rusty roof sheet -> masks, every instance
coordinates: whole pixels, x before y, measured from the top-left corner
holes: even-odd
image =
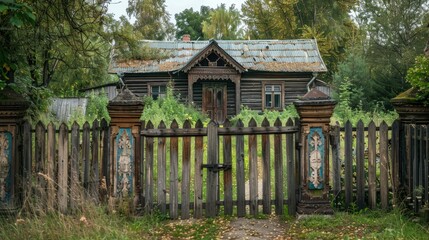
[[[298,39],[294,40],[217,40],[216,43],[247,70],[275,72],[326,72],[327,68],[323,61],[317,46],[316,40],[310,39]],[[157,50],[165,56],[161,59],[157,60],[132,60],[117,62],[113,60],[110,67],[110,72],[117,73],[142,73],[155,72],[178,71],[189,62],[190,59],[201,51],[210,44],[210,41],[192,41],[188,42],[174,41],[154,41],[144,40],[140,43]]]

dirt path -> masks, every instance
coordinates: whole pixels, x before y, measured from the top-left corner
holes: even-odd
[[[285,221],[280,220],[277,216],[272,216],[267,219],[257,219],[239,218],[231,220],[228,227],[226,231],[219,236],[219,239],[247,239],[251,240],[268,239],[284,239],[284,234],[288,226]]]

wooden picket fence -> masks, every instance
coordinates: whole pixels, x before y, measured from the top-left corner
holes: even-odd
[[[271,206],[275,205],[275,214],[283,214],[284,205],[289,205],[289,214],[295,214],[296,202],[295,168],[296,156],[295,141],[299,128],[290,120],[284,125],[278,118],[272,127],[266,118],[259,127],[253,118],[246,128],[240,119],[233,127],[227,119],[221,127],[212,122],[205,128],[199,120],[193,129],[187,120],[180,129],[174,120],[168,130],[162,121],[156,129],[151,122],[147,123],[141,133],[145,142],[145,208],[148,213],[157,206],[162,213],[167,214],[173,219],[179,216],[183,219],[189,218],[192,210],[194,218],[201,218],[205,208],[205,216],[212,217],[218,214],[221,206],[225,215],[232,215],[236,206],[236,215],[241,217],[247,214],[257,215],[261,206],[263,214],[271,214]],[[287,169],[287,192],[284,179]],[[258,150],[262,151],[262,156],[258,160]],[[262,185],[262,196],[257,195]],[[182,144],[179,152],[179,138]],[[223,170],[223,180],[219,173]],[[262,171],[257,170],[262,167]]]
[[[403,129],[404,133],[403,144],[404,148],[402,152],[405,161],[403,167],[403,176],[407,176],[404,179],[404,185],[406,185],[410,193],[407,197],[408,205],[413,208],[415,212],[418,212],[423,205],[429,203],[429,186],[428,182],[429,172],[429,125],[406,124]]]
[[[22,127],[22,167],[19,171],[22,175],[23,190],[22,199],[24,207],[29,205],[34,206],[35,201],[39,210],[58,210],[65,213],[76,208],[85,201],[99,202],[99,195],[100,179],[106,178],[106,187],[110,182],[108,169],[109,159],[109,124],[104,120],[100,122],[96,120],[91,127],[89,123],[85,123],[82,128],[75,122],[70,129],[63,123],[57,128],[52,122],[46,126],[39,122],[33,131],[29,123],[25,122]]]
[[[337,204],[342,192],[344,195],[344,204],[343,208],[349,209],[354,206],[358,209],[368,208],[373,209],[380,207],[382,209],[388,209],[397,204],[394,200],[398,199],[397,193],[400,185],[399,178],[400,165],[399,156],[400,126],[397,120],[390,127],[383,121],[378,128],[372,120],[366,128],[361,120],[354,128],[349,121],[342,127],[338,125],[332,127],[332,136],[331,147],[333,170],[332,174],[333,188],[333,192],[337,198]]]

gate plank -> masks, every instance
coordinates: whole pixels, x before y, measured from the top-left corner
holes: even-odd
[[[364,125],[361,119],[357,124],[356,139],[356,156],[357,178],[357,183],[356,181],[357,189],[357,205],[360,210],[365,208],[365,169],[364,171],[365,158],[364,153],[365,149],[364,126]]]
[[[412,125],[412,133],[413,131],[412,138],[412,199],[414,210],[417,214],[418,210],[417,196],[418,182],[419,179],[418,174],[418,166],[419,168],[418,159],[418,152],[417,152],[419,128],[415,125]]]
[[[157,200],[159,207],[160,210],[162,214],[166,214],[166,180],[167,182],[166,175],[166,138],[164,137],[159,137],[158,140],[158,151],[157,172],[157,179],[158,177],[157,186]],[[164,121],[161,121],[158,127],[158,129],[165,129],[166,127]]]
[[[207,175],[207,196],[206,213],[207,217],[215,217],[217,214],[217,205],[216,205],[218,189],[218,173],[208,168]],[[217,126],[215,122],[211,121],[208,125],[207,130],[208,134],[207,138],[208,140],[207,146],[208,152],[208,164],[213,165],[218,164],[218,148],[219,150],[218,139]]]
[[[296,162],[295,157],[299,157],[298,151],[294,157],[294,138],[293,134],[286,134],[286,143],[287,165],[287,178],[288,190],[287,188],[288,194],[288,214],[293,217],[296,213],[296,180],[298,173],[296,170]],[[286,126],[292,126],[294,125],[293,121],[290,117],[287,121]],[[295,143],[299,143],[300,131],[295,135],[297,138]]]
[[[341,191],[341,169],[340,150],[341,146],[340,145],[340,127],[338,122],[336,122],[336,124],[333,128],[333,141],[331,141],[332,145],[331,144],[332,155],[333,177],[333,190],[335,197],[335,203],[338,204],[338,196]]]
[[[145,203],[144,208],[146,213],[151,213],[152,211],[153,195],[153,169],[154,147],[154,141],[153,137],[147,137],[146,140],[146,145],[145,152],[146,156],[145,167],[145,185],[144,183],[145,189]],[[147,126],[146,124],[146,129],[153,129],[154,127],[151,121],[148,121]]]
[[[190,175],[191,167],[190,163],[191,153],[191,138],[189,137],[183,137],[182,154],[182,171],[181,194],[181,218],[184,219],[188,219],[189,217],[190,189]],[[188,119],[184,123],[183,128],[185,129],[189,129],[192,127]]]
[[[424,153],[425,159],[423,166],[423,172],[424,170],[423,176],[425,176],[423,180],[424,190],[425,188],[424,197],[424,202],[428,202],[429,200],[429,184],[428,180],[429,172],[429,131],[429,125],[425,125],[425,134],[424,139],[426,144],[425,145],[425,149]]]
[[[263,178],[263,213],[266,214],[271,214],[271,187],[270,170],[271,172],[270,165],[270,136],[267,134],[263,134],[262,137],[262,152]],[[264,119],[261,125],[263,127],[268,127],[270,126],[269,122],[267,118],[264,118]]]
[[[224,176],[224,205],[225,209],[224,210],[226,215],[232,215],[233,211],[233,206],[232,185],[232,168],[227,168],[229,169],[225,169],[223,176]],[[231,148],[231,136],[226,134],[223,138],[223,160],[225,165],[231,165],[232,163]],[[230,123],[228,119],[226,119],[223,125],[223,129],[228,129],[230,127]]]
[[[405,164],[406,164],[405,168],[403,172],[405,176],[404,175],[404,180],[409,193],[413,192],[412,177],[412,135],[413,137],[412,131],[411,124],[406,124],[405,129],[406,134],[405,138],[405,151],[406,159]]]
[[[345,125],[345,205],[346,209],[349,209],[352,201],[352,192],[353,188],[352,181],[353,183],[352,174],[353,161],[352,154],[352,146],[353,142],[352,129],[352,125],[350,121],[347,121]]]
[[[380,152],[380,193],[381,205],[382,209],[387,210],[388,208],[388,169],[389,169],[388,164],[388,128],[387,124],[383,121],[380,126],[380,144],[379,148]]]
[[[35,164],[37,176],[37,188],[36,190],[37,196],[44,209],[46,208],[46,181],[43,175],[44,173],[45,175],[45,156],[46,150],[45,152],[46,147],[45,140],[46,140],[45,135],[45,127],[42,122],[39,121],[36,126],[35,143],[36,141],[35,152],[35,158],[36,162]]]
[[[48,125],[48,127],[47,132],[48,130],[47,139],[48,148],[47,155],[47,165],[46,163],[48,180],[47,185],[47,208],[48,212],[52,212],[55,208],[55,188],[56,188],[55,184],[56,180],[55,175],[55,163],[56,147],[55,126],[51,121]]]
[[[237,216],[239,217],[243,217],[246,215],[245,196],[245,181],[244,158],[244,136],[242,135],[238,135],[240,136],[236,136],[236,170],[237,192]],[[236,126],[238,128],[243,128],[244,126],[243,122],[239,119]]]
[[[276,215],[282,215],[283,213],[283,201],[284,197],[283,178],[283,165],[282,136],[281,134],[275,134],[274,137],[274,155],[275,177],[275,211]],[[282,127],[282,123],[279,118],[277,118],[274,124],[274,126],[278,127]],[[287,133],[287,137],[292,137],[292,135]],[[290,151],[293,151],[293,147],[292,150]]]
[[[202,184],[202,167],[201,169],[203,162],[203,138],[202,136],[200,137],[195,137],[195,172],[194,201],[194,217],[198,219],[202,217],[203,213],[203,207]],[[200,119],[196,123],[195,128],[201,129],[204,127]]]
[[[249,145],[249,174],[250,172],[249,180],[250,210],[250,214],[254,216],[258,216],[258,170],[257,147],[257,135],[251,135],[248,137]],[[256,122],[254,118],[252,118],[249,123],[249,128],[255,127],[257,126]]]
[[[80,176],[79,172],[80,168],[79,163],[79,141],[80,139],[79,126],[75,121],[72,126],[71,139],[71,147],[70,170],[70,200],[69,198],[70,203],[70,207],[72,211],[76,210],[78,206],[79,200],[81,200],[80,188],[79,184],[80,180]]]
[[[369,200],[369,206],[372,210],[376,208],[376,128],[375,124],[372,120],[369,124],[368,129],[368,158],[369,162],[368,167],[368,184],[369,194],[368,192]]]
[[[66,124],[62,123],[59,130],[58,145],[58,191],[57,195],[58,199],[58,208],[61,213],[67,213],[68,193],[68,128]]]
[[[173,136],[170,140],[170,192],[169,196],[170,204],[170,218],[175,219],[177,219],[178,215],[178,138]],[[178,125],[176,120],[173,120],[170,127],[172,129],[178,129]]]

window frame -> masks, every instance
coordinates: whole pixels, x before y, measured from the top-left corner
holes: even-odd
[[[270,81],[266,82],[263,82],[262,87],[262,110],[268,109],[269,110],[275,110],[282,111],[284,108],[284,94],[285,96],[284,87],[284,82],[274,81]],[[270,86],[268,85],[276,85],[280,86],[280,106],[278,107],[274,107],[274,91],[271,91],[272,102],[271,107],[267,107],[266,104],[266,86]]]
[[[152,97],[152,99],[157,100],[155,99],[154,99],[153,92],[153,88],[159,87],[163,87],[165,88],[165,92],[162,94],[165,95],[161,97],[161,99],[166,96],[167,92],[167,84],[165,83],[148,83],[148,96]],[[158,91],[158,95],[157,99],[160,99],[159,95],[160,95]]]

